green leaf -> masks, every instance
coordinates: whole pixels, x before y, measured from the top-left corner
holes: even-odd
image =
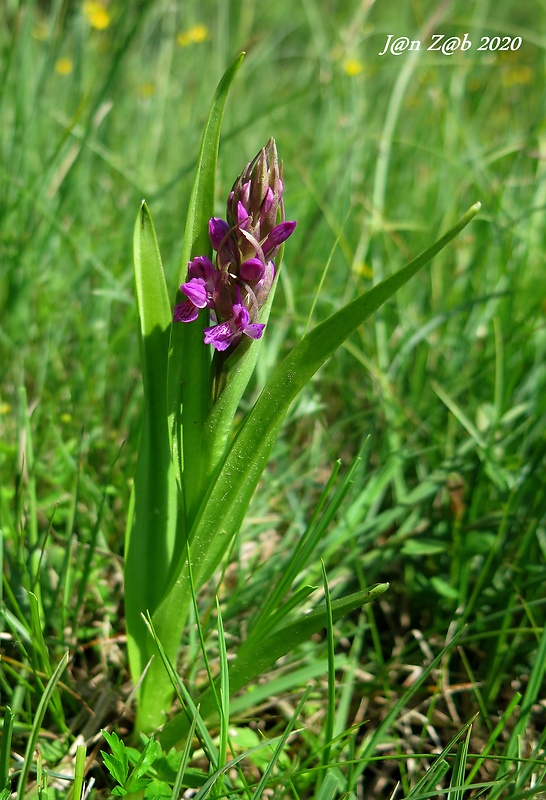
[[[178,462],[179,473],[183,476],[183,485],[186,498],[186,514],[190,520],[197,510],[203,477],[200,461],[202,429],[211,405],[211,350],[203,342],[203,329],[207,324],[207,311],[203,310],[198,319],[190,325],[180,323],[172,326],[169,350],[168,385],[168,400],[174,457]],[[222,119],[229,90],[244,57],[242,52],[224,74],[215,93],[202,139],[195,178],[187,215],[178,281],[180,285],[186,278],[188,262],[197,255],[211,255],[211,246],[208,234],[208,221],[214,214],[215,188],[215,178]],[[176,302],[185,299],[179,289]]]
[[[321,606],[309,614],[305,614],[266,637],[250,637],[240,647],[236,659],[230,669],[230,693],[235,694],[252,680],[267,671],[275,661],[298,646],[327,625],[328,608]],[[380,584],[367,591],[361,591],[335,601],[331,605],[331,617],[334,622],[356,609],[368,603],[387,590],[389,584]],[[174,746],[187,734],[190,724],[186,715],[183,713],[176,715],[165,727],[158,738],[164,750]],[[216,708],[213,688],[208,688],[198,701],[202,718],[207,718]]]
[[[143,330],[143,376],[145,391],[145,417],[132,505],[133,519],[127,538],[126,561],[126,606],[129,652],[133,681],[138,680],[152,655],[157,655],[157,650],[143,623],[141,614],[152,613],[157,634],[170,660],[175,660],[190,601],[187,583],[177,582],[175,572],[186,557],[186,516],[194,514],[201,489],[200,443],[202,426],[210,405],[210,348],[203,344],[202,324],[172,325],[172,310],[169,303],[155,235],[147,209],[144,205],[135,230],[135,271],[140,314],[144,303]],[[188,261],[195,255],[209,253],[208,220],[213,215],[215,174],[222,118],[229,88],[243,59],[242,53],[226,71],[216,90],[203,136],[186,225],[179,280],[184,279]],[[173,694],[173,688],[161,660],[155,657],[140,687],[137,723],[137,729],[149,731],[162,724]],[[157,308],[148,308],[148,296],[153,296]]]
[[[177,547],[177,536],[185,539],[185,532],[177,523],[177,490],[170,449],[166,385],[168,346],[172,315],[158,246],[151,217],[147,205],[143,203],[138,214],[134,231],[135,286],[137,299],[144,401],[142,434],[127,527],[125,550],[125,600],[130,668],[134,683],[138,681],[154,650],[153,644],[142,621],[141,613],[155,610],[165,590],[165,575],[169,574]],[[159,709],[170,702],[170,687],[160,662],[156,659],[141,687],[137,727],[154,727]],[[164,644],[172,655],[179,641],[173,637]],[[154,687],[154,697],[147,702],[143,699],[148,685]]]
[[[131,775],[131,783],[134,778],[140,778],[146,774],[161,752],[161,749],[158,742],[153,739],[149,739]]]
[[[244,422],[202,504],[192,529],[189,533],[196,586],[200,586],[212,575],[240,526],[255,488],[266,465],[270,453],[290,404],[315,373],[336,350],[362,323],[452,240],[477,214],[480,206],[476,203],[460,221],[431,247],[406,266],[345,306],[307,334],[276,369]],[[182,573],[185,557],[180,559],[177,575]]]
[[[113,756],[102,751],[101,752],[103,758],[103,762],[106,767],[114,779],[120,784],[124,784],[127,776],[123,769],[123,765]]]
[[[15,715],[10,707],[6,705],[2,727],[2,736],[0,740],[0,790],[8,789],[8,797],[11,793],[11,785],[9,781],[9,767],[11,746]]]
[[[270,630],[284,614],[292,608],[294,599],[300,592],[307,593],[307,587],[304,586],[293,590],[290,598],[287,603],[281,604],[298,574],[302,573],[312,557],[319,542],[324,539],[328,528],[351,488],[356,470],[361,460],[361,454],[368,446],[369,438],[367,438],[360,452],[354,459],[349,469],[326,506],[326,503],[342,463],[336,462],[331,475],[317,503],[311,519],[305,532],[283,567],[274,589],[269,596],[265,598],[255,618],[250,622],[249,629],[254,636],[258,631],[262,635]]]
[[[159,249],[151,216],[146,204],[143,200],[135,225],[133,242],[134,256],[135,284],[140,332],[143,343],[142,361],[145,368],[143,380],[147,389],[150,382],[160,385],[166,378],[165,366],[166,350],[148,337],[157,329],[164,331],[170,327],[172,315]]]
[[[210,482],[218,465],[225,454],[227,444],[232,434],[233,420],[238,409],[241,399],[254,371],[263,341],[263,337],[256,341],[244,336],[242,341],[222,367],[226,375],[225,384],[215,401],[204,423],[202,445],[202,471],[204,484]],[[277,274],[266,302],[260,310],[258,321],[267,324],[277,286],[282,250],[276,260]]]
[[[126,747],[115,732],[110,733],[103,729],[102,734],[110,748],[111,754],[101,751],[105,765],[114,778],[123,786],[126,782],[128,774],[128,757]]]

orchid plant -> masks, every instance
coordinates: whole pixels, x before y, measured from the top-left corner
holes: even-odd
[[[174,694],[173,670],[196,592],[213,575],[233,543],[291,402],[325,361],[378,308],[465,227],[480,208],[475,204],[449,232],[404,268],[360,296],[306,334],[275,369],[258,399],[234,431],[236,413],[260,352],[277,283],[283,246],[293,233],[297,222],[284,220],[284,171],[272,138],[247,165],[229,193],[225,220],[214,216],[215,174],[223,111],[230,86],[244,57],[242,53],[225,73],[217,89],[204,132],[186,225],[176,301],[171,305],[150,213],[144,202],[139,210],[134,235],[135,273],[144,396],[143,429],[126,535],[125,592],[129,659],[132,676],[138,688],[137,729],[149,733],[164,725],[159,741],[167,748],[184,739],[195,720],[187,707],[167,721]],[[386,589],[385,584],[318,606],[311,614],[296,611],[312,590],[290,593],[299,569],[296,554],[259,610],[229,667],[229,692],[237,692],[313,633],[371,600]],[[198,700],[200,717],[221,716],[221,701],[213,683]]]

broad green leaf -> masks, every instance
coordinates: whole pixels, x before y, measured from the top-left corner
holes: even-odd
[[[201,481],[200,453],[201,429],[210,404],[210,350],[203,342],[202,325],[172,324],[172,315],[154,232],[145,205],[135,228],[135,270],[140,314],[144,307],[143,374],[145,393],[145,411],[142,439],[131,507],[134,520],[127,538],[126,563],[126,610],[129,634],[128,644],[133,680],[138,680],[150,658],[157,650],[143,623],[141,615],[148,611],[152,614],[156,631],[169,658],[175,660],[190,601],[187,583],[177,582],[174,567],[185,560],[186,516],[195,512]],[[213,215],[215,174],[222,118],[228,91],[243,58],[242,53],[228,69],[218,85],[203,136],[186,225],[179,280],[184,280],[188,260],[195,255],[209,253],[208,220]],[[161,660],[155,657],[140,688],[137,727],[149,732],[162,723],[164,710],[170,706],[173,690]]]
[[[143,377],[143,381],[152,380],[159,382],[166,380],[165,364],[166,354],[164,348],[159,348],[154,340],[147,338],[157,329],[164,331],[169,328],[172,318],[167,289],[157,241],[151,215],[145,202],[143,201],[135,224],[133,244],[134,254],[135,283],[140,332],[143,342],[142,360],[146,367]]]
[[[236,659],[230,669],[230,691],[233,695],[254,679],[267,671],[280,658],[326,626],[328,610],[324,605],[302,616],[266,637],[250,637],[240,647]],[[387,590],[389,584],[379,584],[370,590],[358,592],[331,603],[331,617],[334,622],[356,609],[368,603]],[[180,713],[167,724],[160,735],[160,742],[164,750],[174,746],[187,734],[191,722],[184,713]],[[199,699],[200,714],[206,718],[217,709],[213,690],[209,687]]]
[[[290,404],[315,373],[336,350],[362,323],[452,240],[477,214],[480,206],[476,204],[464,215],[460,221],[431,247],[403,268],[354,300],[315,328],[303,338],[276,369],[244,422],[204,500],[189,535],[191,544],[194,577],[197,586],[202,585],[212,574],[231,543],[242,522],[252,495],[264,469],[270,453]],[[185,557],[179,560],[178,576],[182,574]]]
[[[207,313],[205,309],[193,324],[178,323],[172,326],[169,350],[168,375],[168,401],[173,450],[179,476],[184,489],[188,519],[192,518],[198,507],[203,476],[200,461],[202,429],[211,404],[211,350],[203,342],[203,329],[207,324]],[[210,256],[211,246],[208,235],[208,223],[214,212],[215,188],[215,178],[222,119],[229,90],[244,57],[243,52],[235,60],[221,79],[213,99],[202,140],[186,223],[178,280],[179,285],[186,279],[188,261],[197,255]],[[177,303],[186,298],[178,290]]]
[[[125,599],[130,667],[134,681],[138,681],[154,650],[152,642],[142,621],[141,613],[155,610],[165,589],[164,576],[168,574],[176,553],[177,517],[177,494],[169,440],[166,385],[168,344],[172,317],[159,250],[152,221],[147,207],[143,202],[136,221],[134,235],[135,280],[138,310],[142,376],[144,387],[143,427],[127,528],[125,552]],[[159,689],[168,682],[163,670],[163,682],[157,670],[162,669],[159,660],[152,667],[141,689],[141,697],[144,698],[147,684]],[[141,702],[139,724],[147,717],[147,708],[155,715],[156,709],[166,698],[155,696],[149,703]],[[179,642],[173,638],[164,644],[170,654]]]

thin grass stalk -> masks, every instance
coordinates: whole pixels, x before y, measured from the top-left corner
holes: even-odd
[[[324,728],[324,745],[322,759],[322,764],[324,768],[328,767],[330,760],[335,719],[336,697],[335,662],[335,650],[331,600],[326,569],[323,561],[321,558],[321,566],[323,577],[323,585],[325,596],[327,631],[328,680],[326,718],[326,722]],[[321,780],[317,785],[317,789],[320,788]]]
[[[23,765],[19,777],[16,793],[16,800],[24,800],[25,798],[27,780],[29,775],[32,764],[32,756],[36,747],[42,723],[49,704],[53,696],[60,678],[68,663],[70,653],[66,652],[55,669],[43,693],[35,713],[34,719],[25,750],[23,761]]]

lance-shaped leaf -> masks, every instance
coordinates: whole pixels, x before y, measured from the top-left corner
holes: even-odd
[[[142,438],[132,499],[126,549],[126,606],[129,654],[133,679],[138,680],[152,655],[157,655],[155,646],[143,624],[141,614],[150,611],[168,657],[175,660],[187,614],[189,599],[186,587],[176,582],[175,569],[186,554],[186,518],[189,506],[195,505],[201,472],[199,463],[201,428],[210,404],[210,352],[203,342],[202,325],[174,325],[156,238],[147,208],[144,204],[134,229],[135,275],[139,313],[145,405]],[[212,103],[202,141],[186,226],[179,281],[184,278],[188,260],[197,252],[203,255],[209,247],[208,222],[213,213],[215,174],[222,116],[230,85],[243,59],[241,54],[221,79]],[[173,690],[161,660],[155,657],[140,687],[137,728],[149,732],[163,722],[163,712],[170,706]]]
[[[164,576],[169,574],[173,559],[177,559],[177,496],[169,442],[166,386],[168,345],[172,316],[159,250],[152,221],[147,206],[143,203],[137,217],[134,233],[135,280],[138,310],[142,378],[144,387],[143,427],[127,527],[125,554],[125,601],[130,665],[133,679],[137,681],[155,648],[141,618],[143,612],[156,610],[164,591]],[[156,696],[147,707],[146,700],[141,706],[143,718],[147,716],[149,708],[153,714],[164,699]],[[161,665],[157,663],[146,678],[149,686],[159,687],[155,672]],[[178,640],[164,643],[170,654],[178,644]],[[140,696],[146,695],[144,684]]]
[[[290,652],[317,632],[326,627],[328,610],[324,604],[308,614],[302,615],[292,622],[280,627],[266,637],[251,637],[242,644],[229,673],[230,690],[233,695],[254,679],[265,672],[280,658]],[[331,617],[334,622],[370,602],[389,588],[385,582],[365,591],[361,591],[334,601],[331,605]],[[191,720],[183,713],[179,713],[171,721],[166,724],[159,738],[164,750],[174,746],[184,738],[191,726]],[[217,708],[213,689],[209,687],[199,699],[200,713],[205,720]]]
[[[194,524],[189,534],[195,583],[199,587],[211,576],[231,543],[242,522],[252,495],[264,469],[280,428],[291,403],[314,374],[335,351],[362,323],[452,240],[478,213],[480,205],[476,204],[462,217],[460,221],[432,246],[406,266],[345,306],[306,335],[275,370],[240,429],[204,499]],[[175,574],[182,577],[185,558],[181,558]]]

